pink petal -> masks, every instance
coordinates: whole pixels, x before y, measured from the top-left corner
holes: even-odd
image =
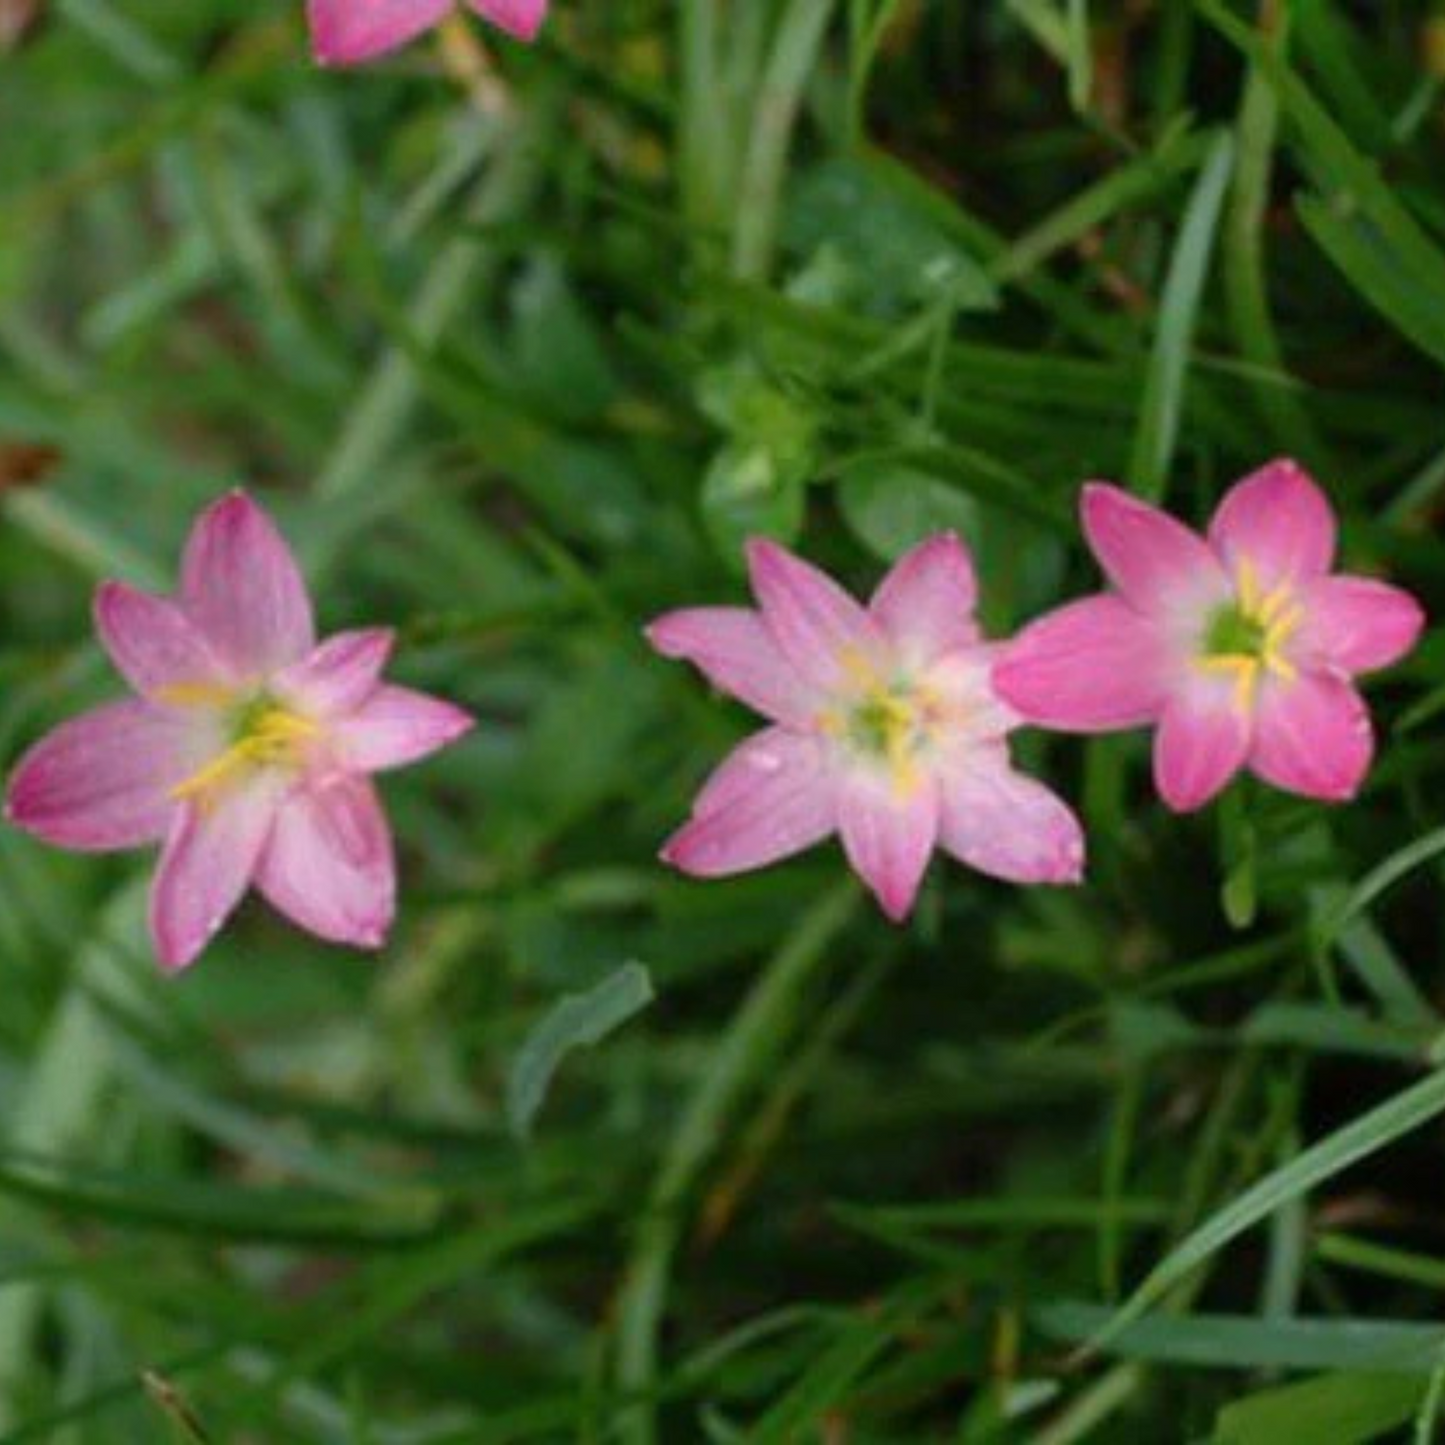
[[[1293,461],[1279,459],[1237,482],[1222,500],[1209,526],[1209,541],[1232,574],[1237,574],[1242,563],[1249,562],[1262,588],[1267,591],[1282,581],[1305,582],[1329,572],[1335,549],[1335,521],[1328,499],[1310,477]]]
[[[707,816],[750,796],[758,788],[780,773],[790,773],[796,776],[812,775],[823,765],[818,738],[779,727],[769,727],[747,738],[733,750],[705,781],[693,803],[692,814],[695,819]]]
[[[370,773],[399,767],[421,759],[459,739],[475,725],[471,714],[436,697],[399,686],[383,684],[352,714],[334,722],[332,736],[337,763],[343,770]]]
[[[308,17],[315,60],[324,65],[350,65],[367,61],[400,47],[437,24],[453,9],[453,0],[308,0]]]
[[[1261,690],[1250,767],[1260,778],[1287,791],[1330,802],[1346,801],[1357,792],[1373,756],[1373,735],[1368,711],[1358,693],[1347,681],[1325,674],[1303,674],[1289,683],[1271,677]]]
[[[243,784],[218,791],[179,808],[164,848],[152,889],[150,913],[152,935],[160,962],[166,969],[179,970],[194,961],[227,920],[248,889],[273,826],[285,783],[277,773],[250,776]]]
[[[766,624],[788,662],[814,687],[830,689],[873,673],[886,651],[885,639],[878,625],[846,591],[822,572],[771,541],[755,538],[746,545],[751,582]]]
[[[645,630],[649,642],[662,656],[692,662],[714,686],[740,699],[763,715],[781,721],[805,722],[820,705],[815,689],[806,684],[784,657],[760,615],[749,609],[725,607],[682,609],[660,617]]]
[[[774,753],[758,739],[749,740],[727,758],[704,787],[692,819],[668,840],[659,856],[682,872],[701,877],[723,876],[759,868],[802,851],[828,836],[835,828],[834,785],[825,748],[817,740],[795,733],[773,738]],[[779,730],[770,730],[762,736],[771,737]]]
[[[390,829],[372,786],[366,780],[337,774],[320,786],[297,790],[283,802],[259,866],[256,883],[266,898],[293,922],[327,940],[369,949],[383,946],[395,912],[395,869]]]
[[[1004,645],[992,679],[999,696],[1029,722],[1076,732],[1101,732],[1138,726],[1155,718],[1164,704],[1169,652],[1161,632],[1123,600],[1111,594],[1100,594],[1063,606],[1031,624],[1016,639]]]
[[[1408,653],[1415,645],[1426,620],[1422,608],[1412,595],[1394,586],[1368,578],[1344,575],[1318,578],[1301,590],[1299,602],[1306,616],[1290,647],[1292,653],[1350,674],[1387,667]]]
[[[117,582],[104,583],[97,592],[93,611],[100,640],[119,671],[136,691],[153,698],[175,688],[228,689],[235,681],[183,610],[170,599],[158,597]]]
[[[921,674],[921,691],[927,696],[936,714],[936,728],[943,734],[939,741],[946,751],[971,748],[982,740],[999,740],[1019,726],[1022,718],[1001,698],[994,684],[993,672],[1005,650],[1000,644],[980,643],[970,648],[948,653]]]
[[[394,644],[394,634],[390,629],[376,628],[339,633],[316,647],[301,661],[283,670],[272,682],[276,695],[314,717],[329,718],[353,712],[375,691]]]
[[[1195,672],[1184,679],[1165,707],[1154,742],[1154,772],[1156,787],[1167,806],[1178,813],[1200,808],[1222,790],[1243,764],[1250,745],[1252,721],[1248,706],[1241,706],[1234,674]]]
[[[243,493],[236,491],[211,506],[198,521],[187,542],[182,569],[181,604],[220,659],[244,677],[262,678],[304,657],[315,644],[310,602],[304,583],[286,543],[265,512]]]
[[[980,637],[973,616],[977,595],[976,580],[970,554],[954,533],[943,533],[927,540],[912,549],[893,566],[872,596],[868,611],[911,664],[924,666],[950,651],[974,646]]]
[[[1204,540],[1173,517],[1110,484],[1094,482],[1083,487],[1080,516],[1090,545],[1112,583],[1131,604],[1146,614],[1188,615],[1230,594],[1229,582]]]
[[[5,814],[15,825],[57,846],[86,851],[105,851],[129,848],[165,837],[177,809],[171,791],[225,748],[224,739],[204,720],[132,699],[100,707],[61,724],[24,755],[11,778]]]
[[[886,916],[900,923],[911,909],[939,833],[939,800],[937,786],[932,776],[920,776],[901,788],[886,772],[860,766],[846,771],[840,779],[837,802],[838,829],[849,863],[875,895]]]
[[[532,41],[546,17],[548,5],[547,0],[467,0],[468,4],[477,14],[515,37],[525,41]]]
[[[1046,786],[1010,768],[1005,748],[977,749],[964,763],[949,768],[941,778],[940,845],[957,859],[980,872],[1011,882],[1065,884],[1082,879],[1085,847],[1081,825],[1072,810]]]

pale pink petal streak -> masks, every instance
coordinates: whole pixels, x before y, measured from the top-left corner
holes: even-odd
[[[1247,561],[1265,591],[1282,582],[1303,583],[1327,573],[1334,557],[1336,529],[1333,512],[1323,492],[1295,462],[1278,459],[1236,483],[1223,498],[1209,526],[1209,540],[1232,574]]]
[[[161,965],[175,971],[194,961],[230,916],[248,889],[271,831],[283,785],[278,776],[268,775],[186,804],[178,811],[165,845],[153,885],[150,913],[152,935]]]
[[[1291,651],[1302,659],[1349,673],[1362,672],[1387,667],[1408,653],[1416,645],[1425,620],[1423,610],[1414,597],[1401,589],[1373,579],[1345,575],[1318,578],[1301,590],[1298,601],[1304,615],[1299,631],[1291,641]]]
[[[1156,786],[1166,805],[1178,813],[1198,809],[1218,794],[1242,766],[1251,744],[1251,716],[1248,707],[1240,704],[1237,678],[1232,672],[1198,672],[1184,680],[1166,705],[1154,741],[1154,773]]]
[[[865,609],[830,577],[773,542],[755,538],[746,546],[751,582],[766,624],[784,655],[801,676],[816,687],[831,689],[847,681],[855,682],[876,668],[886,649],[884,634]]]
[[[870,601],[869,610],[908,663],[925,666],[951,651],[971,647],[979,641],[979,631],[972,617],[977,597],[976,579],[970,555],[955,533],[942,533],[919,544],[901,558],[883,579]]]
[[[700,800],[707,803],[664,844],[660,857],[683,872],[700,877],[724,876],[755,869],[798,853],[827,837],[835,829],[834,785],[824,748],[815,738],[792,734],[785,742],[769,730],[767,744],[753,738],[724,760],[704,789]]]
[[[466,0],[470,7],[480,16],[518,39],[529,41],[535,37],[545,19],[548,7],[547,0]]]
[[[758,612],[738,607],[704,607],[673,611],[659,618],[646,629],[647,640],[662,657],[690,661],[717,688],[732,695],[765,716],[780,721],[804,722],[816,712],[823,701],[816,689],[805,682],[783,654]]]
[[[1214,556],[1200,537],[1170,515],[1113,485],[1098,482],[1085,485],[1081,500],[1081,518],[1090,546],[1112,583],[1131,604],[1142,611],[1154,614],[1190,611],[1212,599],[1227,596],[1228,582]]]
[[[459,739],[475,725],[472,716],[460,708],[433,696],[392,684],[384,684],[376,688],[358,710],[334,722],[329,732],[336,764],[345,770],[369,773],[395,768],[423,758]]]
[[[301,661],[283,670],[273,681],[271,689],[279,700],[295,705],[312,717],[330,718],[354,711],[376,690],[395,641],[390,629],[376,628],[338,633],[317,646]]]
[[[5,814],[17,826],[54,845],[85,851],[111,851],[157,841],[166,834],[176,810],[171,791],[222,749],[223,742],[203,720],[133,699],[102,706],[59,725],[24,755],[10,779]]]
[[[702,817],[718,811],[752,795],[756,789],[769,783],[783,772],[809,777],[820,771],[823,765],[823,750],[816,736],[790,731],[781,727],[770,727],[750,736],[732,750],[707,778],[693,803],[693,817]]]
[[[203,636],[178,605],[169,598],[158,597],[117,582],[107,582],[97,590],[93,612],[100,639],[116,668],[135,690],[145,696],[164,698],[169,691],[224,688],[235,681]]]
[[[325,939],[362,948],[380,948],[384,943],[395,913],[395,862],[389,827],[372,787],[366,780],[338,775],[319,785],[294,791],[282,804],[259,866],[256,883],[266,898],[294,922]]]
[[[1290,682],[1270,678],[1261,690],[1250,767],[1264,780],[1294,793],[1331,802],[1346,801],[1355,795],[1371,763],[1374,743],[1369,714],[1359,694],[1346,680],[1323,674],[1305,674]]]
[[[1080,823],[1070,808],[1047,787],[1009,767],[1007,752],[1002,748],[978,751],[945,772],[940,781],[941,802],[939,840],[942,847],[963,863],[993,877],[1020,884],[1068,884],[1080,881],[1086,848]]]
[[[308,0],[307,10],[315,59],[323,65],[349,65],[365,62],[400,47],[436,25],[453,9],[453,0]]]
[[[1001,698],[1028,722],[1075,732],[1103,732],[1140,725],[1156,718],[1167,695],[1168,657],[1159,630],[1121,598],[1102,593],[1064,606],[1031,624],[1013,641],[1004,645],[993,675],[994,687]]]
[[[310,601],[302,578],[288,546],[266,513],[244,493],[234,492],[211,506],[195,525],[185,548],[180,596],[182,606],[220,658],[240,675],[261,678],[302,659],[315,644]]]
[[[854,869],[874,893],[885,914],[897,923],[910,912],[938,835],[939,807],[937,784],[932,774],[921,774],[901,786],[885,772],[860,767],[846,771],[840,779],[838,794],[838,827],[846,855]]]

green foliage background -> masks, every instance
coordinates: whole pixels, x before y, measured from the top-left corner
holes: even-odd
[[[307,61],[298,0],[49,0],[37,31],[0,61],[0,459],[21,443],[59,449],[53,475],[4,490],[0,551],[0,742],[10,758],[53,721],[118,690],[89,634],[88,595],[102,576],[164,587],[195,509],[227,485],[253,486],[304,554],[326,628],[395,620],[402,675],[478,711],[474,738],[386,787],[405,855],[403,919],[379,962],[327,949],[251,908],[189,976],[162,980],[143,941],[144,859],[70,857],[0,834],[0,1440],[119,1445],[162,1438],[393,1445],[529,1441],[1117,1442],[1434,1440],[1445,1374],[1440,771],[1445,658],[1437,635],[1372,691],[1384,745],[1363,798],[1334,811],[1239,786],[1202,818],[1168,819],[1150,794],[1142,739],[1022,742],[1087,816],[1093,859],[1084,889],[1022,892],[938,866],[912,925],[895,931],[861,900],[832,849],[738,882],[693,885],[652,861],[703,773],[748,725],[741,711],[647,654],[638,629],[666,606],[741,597],[738,540],[767,530],[864,587],[917,536],[952,525],[975,546],[997,636],[1095,580],[1071,521],[1079,481],[1112,476],[1198,520],[1233,477],[1285,451],[1309,465],[1342,508],[1344,558],[1441,602],[1440,492],[1445,483],[1445,19],[1407,1],[563,0],[534,51],[462,25],[371,72],[323,74]]]

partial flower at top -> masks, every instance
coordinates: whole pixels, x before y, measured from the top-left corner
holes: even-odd
[[[326,939],[369,949],[382,946],[393,918],[395,886],[392,836],[368,775],[417,760],[458,738],[473,725],[469,715],[450,704],[380,680],[394,638],[383,628],[341,633],[317,645],[306,586],[285,543],[264,511],[239,491],[212,505],[196,523],[185,550],[180,588],[175,598],[158,597],[112,581],[98,589],[94,614],[101,642],[138,697],[98,708],[54,729],[21,760],[10,782],[5,813],[17,826],[55,845],[81,851],[110,851],[163,843],[151,899],[151,929],[160,962],[172,970],[193,962],[253,884],[292,921]]]
[[[1154,773],[1159,793],[1172,809],[1187,812],[1209,802],[1241,767],[1286,791],[1332,802],[1353,797],[1368,770],[1374,746],[1369,715],[1351,680],[1354,674],[1388,666],[1413,648],[1425,619],[1417,601],[1399,588],[1364,577],[1331,574],[1337,533],[1330,504],[1318,486],[1293,462],[1280,459],[1241,480],[1225,495],[1203,539],[1166,514],[1111,485],[1093,483],[1084,487],[1081,510],[1085,535],[1114,588],[1051,612],[1027,628],[1008,649],[994,676],[999,693],[1030,722],[1085,734],[1155,724]]]
[[[837,832],[850,862],[895,922],[908,915],[935,845],[982,872],[1019,883],[1072,883],[1080,879],[1084,852],[1080,826],[1069,808],[1047,788],[1011,768],[1006,735],[1019,721],[993,694],[989,678],[992,653],[973,620],[976,587],[970,557],[958,537],[943,533],[917,546],[892,568],[865,608],[822,573],[773,542],[754,539],[748,546],[749,573],[759,608],[700,607],[666,614],[647,630],[659,653],[692,662],[709,680],[767,717],[771,724],[741,744],[708,779],[694,803],[691,820],[666,843],[661,857],[686,873],[710,878],[755,869],[801,851]]]
[[[308,0],[308,18],[315,57],[323,65],[347,66],[367,62],[399,48],[436,26],[457,8],[457,0]],[[548,0],[465,0],[466,6],[485,19],[520,40],[533,40],[545,17]]]

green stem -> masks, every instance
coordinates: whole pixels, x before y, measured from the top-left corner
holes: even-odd
[[[1264,246],[1266,210],[1270,197],[1274,147],[1278,126],[1278,103],[1273,85],[1260,66],[1252,64],[1236,126],[1237,147],[1233,191],[1225,223],[1223,269],[1227,306],[1239,353],[1260,368],[1280,376],[1282,385],[1261,384],[1253,390],[1262,417],[1281,445],[1307,462],[1318,463],[1324,446],[1303,408],[1287,387],[1288,372],[1272,319],[1265,281]],[[1284,52],[1288,29],[1288,6],[1277,0],[1261,0],[1260,23],[1278,54]]]
[[[755,280],[767,274],[773,252],[785,165],[804,89],[814,69],[835,0],[791,0],[780,26],[756,97],[753,126],[743,164],[733,241],[733,270],[738,276]]]
[[[852,884],[827,893],[803,918],[752,988],[709,1061],[671,1139],[640,1222],[623,1285],[617,1337],[617,1381],[624,1394],[636,1400],[623,1419],[622,1437],[633,1445],[652,1445],[657,1432],[651,1395],[656,1387],[659,1331],[665,1309],[672,1264],[686,1221],[685,1202],[722,1139],[728,1121],[759,1076],[779,1059],[790,1034],[804,985],[830,955],[830,945],[852,916],[859,896]]]
[[[545,170],[541,163],[557,107],[544,101],[530,110],[515,131],[499,134],[495,141],[497,160],[479,185],[465,215],[461,234],[447,244],[427,274],[408,312],[409,335],[428,345],[439,340],[482,278],[502,259],[496,249],[472,233],[483,227],[499,225],[523,214],[534,198]],[[314,490],[319,498],[336,503],[376,482],[393,449],[402,438],[417,404],[420,385],[415,366],[402,346],[388,349],[367,381],[317,479]]]

